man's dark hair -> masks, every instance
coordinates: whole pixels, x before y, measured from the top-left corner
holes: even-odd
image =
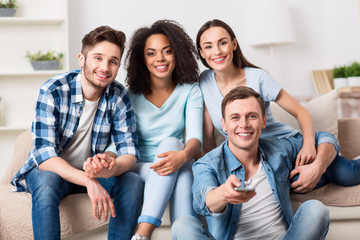
[[[82,48],[81,52],[85,57],[90,49],[91,49],[100,42],[107,41],[116,45],[120,48],[120,57],[121,57],[124,51],[125,47],[126,35],[121,31],[116,30],[108,26],[100,26],[93,30],[87,34],[86,34],[82,40]]]
[[[228,103],[238,99],[247,99],[251,97],[255,98],[259,104],[261,112],[263,118],[265,115],[265,104],[263,99],[260,94],[255,91],[251,88],[244,86],[240,86],[233,89],[226,95],[222,101],[221,109],[222,113],[222,116],[225,120],[225,108]]]

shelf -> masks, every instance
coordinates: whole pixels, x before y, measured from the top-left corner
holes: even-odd
[[[0,70],[0,78],[3,76],[43,76],[52,75],[54,76],[58,74],[66,72],[65,70],[51,70],[47,71],[43,70],[45,71],[34,71],[14,72],[1,72]]]
[[[1,17],[0,20],[0,25],[3,24],[60,24],[66,21],[64,20],[66,19],[56,18],[37,18],[19,17]]]
[[[23,127],[9,126],[0,126],[0,133],[2,130],[2,132],[6,131],[10,132],[11,131],[25,131],[29,129],[30,129],[30,125],[29,127],[21,126]]]

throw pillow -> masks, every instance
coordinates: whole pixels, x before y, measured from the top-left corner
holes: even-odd
[[[338,123],[337,100],[338,95],[337,90],[332,90],[332,91],[317,97],[303,104],[302,105],[308,110],[312,117],[313,122],[315,131],[326,131],[333,134],[337,137],[338,131]],[[297,121],[293,116],[284,110],[279,106],[273,102],[271,104],[271,108],[273,112],[273,116],[279,121],[287,124],[301,131],[301,130]]]

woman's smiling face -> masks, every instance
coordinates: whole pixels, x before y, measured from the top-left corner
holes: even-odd
[[[153,79],[155,78],[171,80],[172,74],[175,67],[175,56],[171,47],[170,41],[165,35],[161,34],[153,34],[146,40],[144,49],[145,63],[150,73],[150,78]]]
[[[233,64],[233,51],[235,51],[237,44],[236,39],[232,40],[230,35],[224,28],[220,27],[212,27],[203,32],[200,38],[200,51],[201,57],[205,59],[209,66],[216,71],[220,71],[225,69],[231,64]]]

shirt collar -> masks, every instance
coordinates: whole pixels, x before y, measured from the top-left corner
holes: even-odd
[[[72,80],[71,85],[71,102],[74,103],[81,103],[84,101],[83,98],[81,83],[81,72]],[[110,86],[112,83],[108,85],[104,93],[106,97],[108,97],[110,92]]]
[[[81,73],[79,73],[73,80],[71,84],[71,102],[74,103],[79,103],[83,102],[83,98],[81,84]]]
[[[232,172],[239,168],[241,168],[243,167],[239,160],[237,159],[228,146],[228,140],[224,143],[223,150],[224,154],[224,158],[228,167],[229,171]],[[258,149],[259,151],[259,159],[261,160],[265,160],[265,157],[263,151],[259,145]]]
[[[229,148],[228,146],[228,142],[227,140],[224,144],[223,150],[224,152],[224,157],[228,168],[230,172],[232,172],[239,168],[241,168],[243,167],[239,160],[237,159]]]

